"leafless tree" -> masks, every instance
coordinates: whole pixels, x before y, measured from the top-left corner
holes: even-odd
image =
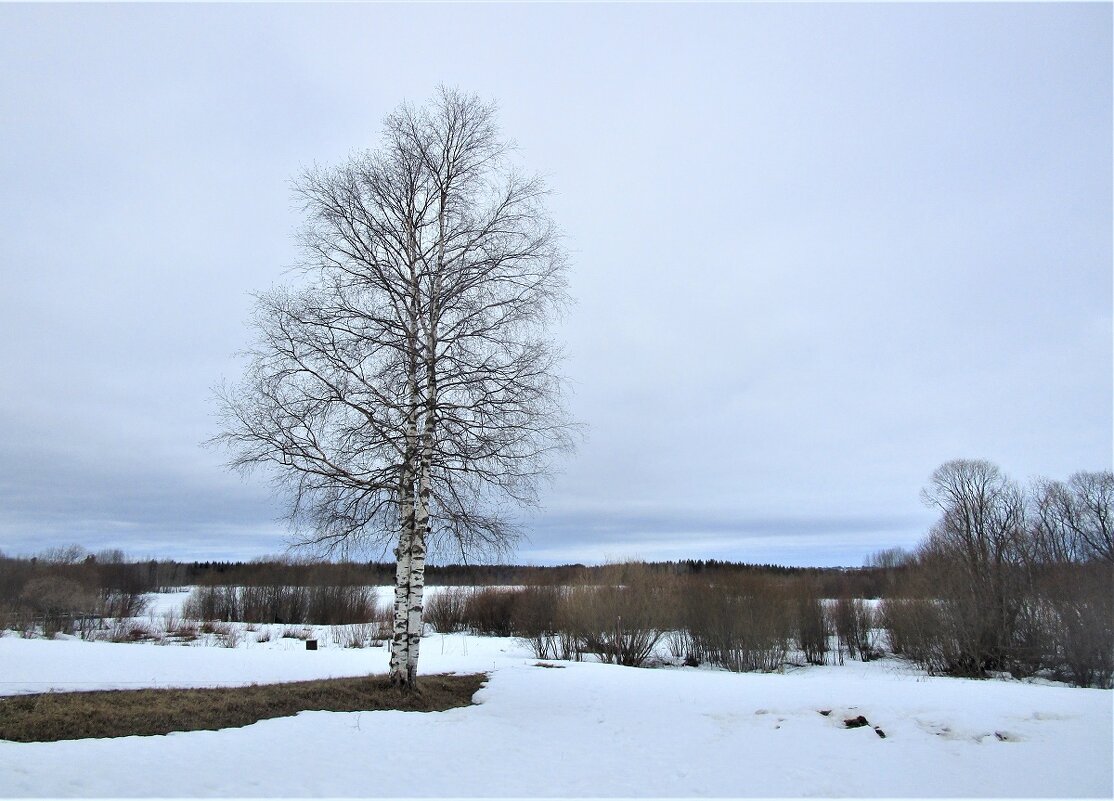
[[[963,653],[970,663],[966,669],[976,673],[988,668],[999,668],[1009,647],[1015,620],[1021,609],[1024,575],[1020,568],[1023,562],[1026,532],[1025,498],[1017,484],[1002,474],[998,467],[984,460],[953,460],[936,469],[922,495],[924,502],[941,510],[941,515],[920,550],[921,560],[935,572],[941,589],[947,584],[945,595],[949,600],[949,614]]]
[[[1035,523],[1035,543],[1041,550],[1040,557],[1046,562],[1080,562],[1092,560],[1114,563],[1114,474],[1110,471],[1076,472],[1065,482],[1040,479],[1035,482],[1032,493]]]
[[[1079,538],[1086,544],[1086,551],[1089,557],[1103,560],[1114,564],[1114,472],[1108,470],[1096,472],[1080,472],[1070,476],[1068,485],[1076,500],[1077,520],[1076,524]]]
[[[401,107],[386,118],[381,149],[354,156],[339,167],[309,169],[296,184],[307,218],[301,237],[307,286],[260,294],[254,323],[259,336],[243,383],[219,392],[226,427],[218,440],[231,448],[237,468],[267,467],[291,499],[291,516],[302,533],[300,542],[327,548],[394,542],[397,565],[391,673],[397,684],[413,686],[421,635],[425,560],[432,544],[455,548],[460,555],[510,547],[517,533],[507,509],[536,503],[539,480],[548,473],[554,454],[571,448],[573,427],[562,409],[558,351],[547,337],[546,324],[566,301],[565,260],[558,233],[544,207],[545,185],[511,168],[508,148],[496,129],[493,106],[452,90],[443,90],[427,108]]]
[[[1031,566],[1034,575],[1032,629],[1037,631],[1046,646],[1042,650],[1046,661],[1055,673],[1064,675],[1081,686],[1109,686],[1114,670],[1114,475],[1108,471],[1074,473],[1067,482],[1039,479],[1032,486]]]
[[[915,557],[912,553],[901,547],[890,547],[871,554],[865,561],[866,566],[888,570],[893,570],[911,563]]]

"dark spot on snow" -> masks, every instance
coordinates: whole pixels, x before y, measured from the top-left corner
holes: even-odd
[[[869,722],[864,716],[860,715],[854,718],[845,719],[844,722],[845,728],[856,728],[868,726],[871,724]]]
[[[879,738],[885,739],[886,735],[883,730],[879,727],[875,726],[874,729],[875,733],[879,736]]]
[[[823,716],[828,716],[831,714],[832,710],[828,709],[829,710],[818,710],[819,714]]]

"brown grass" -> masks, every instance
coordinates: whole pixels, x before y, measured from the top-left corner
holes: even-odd
[[[415,711],[441,711],[467,705],[486,680],[485,674],[420,676],[417,692],[409,693],[392,686],[386,676],[382,675],[227,688],[189,689],[157,689],[56,693],[14,696],[0,699],[0,739],[28,742],[164,734],[177,731],[210,730],[245,726],[260,720],[291,715],[307,710],[344,712],[386,710]]]

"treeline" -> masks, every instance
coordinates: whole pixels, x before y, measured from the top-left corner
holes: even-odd
[[[11,596],[16,588],[35,574],[59,576],[74,581],[90,589],[108,589],[136,592],[159,592],[189,586],[375,586],[394,585],[395,565],[381,562],[325,562],[276,557],[245,562],[207,561],[183,562],[163,560],[130,561],[118,550],[89,553],[77,545],[61,549],[54,549],[29,558],[0,557],[0,599]],[[711,559],[639,563],[645,570],[660,577],[699,576],[714,581],[742,575],[751,575],[810,580],[828,597],[850,596],[877,599],[907,570],[902,564],[875,565],[858,568],[818,568],[744,563]],[[426,566],[427,585],[454,586],[563,585],[573,583],[617,584],[621,579],[627,564],[542,566],[493,564],[452,564]]]

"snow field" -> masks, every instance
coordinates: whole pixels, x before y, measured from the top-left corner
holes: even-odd
[[[488,672],[491,677],[474,706],[441,713],[306,713],[223,731],[31,744],[0,742],[0,796],[480,796],[574,797],[597,796],[1112,797],[1112,692],[1006,681],[978,681],[926,677],[894,660],[799,669],[783,674],[737,674],[705,669],[637,669],[591,663],[551,663],[561,667],[539,667],[528,648],[514,640],[460,635],[431,635],[422,641],[421,672]],[[0,638],[0,693],[67,689],[231,685],[384,672],[388,666],[386,648],[343,649],[322,636],[322,650],[310,652],[297,639],[252,643],[249,632],[237,648]],[[842,720],[860,715],[885,732],[883,740],[871,726],[846,730]]]

